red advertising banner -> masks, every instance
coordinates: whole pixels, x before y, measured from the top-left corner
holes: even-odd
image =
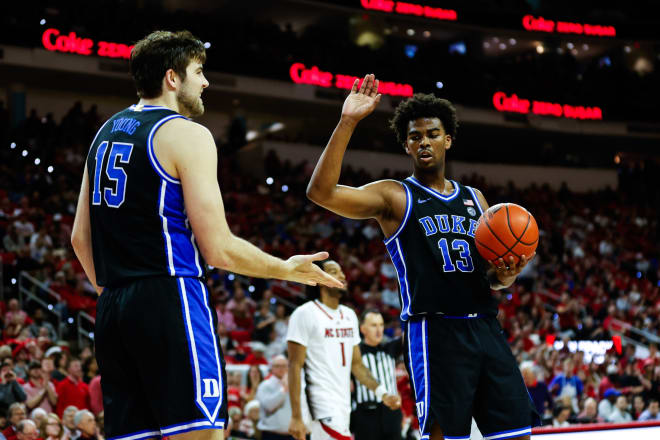
[[[291,80],[297,84],[309,84],[329,88],[348,89],[352,88],[354,82],[358,77],[350,75],[338,74],[322,71],[316,66],[308,68],[302,63],[295,63],[290,66],[289,72]],[[413,95],[413,89],[411,85],[384,81],[379,81],[379,93],[394,96],[398,96],[409,97]]]
[[[603,120],[602,111],[600,107],[595,107],[576,106],[535,100],[531,100],[520,98],[515,94],[508,96],[503,92],[496,92],[493,96],[492,101],[496,110],[502,112],[511,112],[525,114],[545,115],[550,116],[586,120]]]
[[[604,25],[599,25],[571,22],[549,20],[542,17],[535,17],[531,15],[525,15],[522,19],[522,24],[525,29],[529,31],[533,31],[553,33],[575,34],[582,35],[604,37],[616,37],[616,30],[614,26]]]
[[[42,35],[42,44],[46,50],[67,53],[73,53],[88,56],[94,55],[111,58],[122,58],[126,59],[130,58],[130,54],[133,47],[125,44],[112,42],[100,41],[96,44],[92,39],[79,37],[74,31],[67,34],[62,34],[58,29],[52,28],[48,28]]]
[[[389,13],[404,15],[410,15],[440,20],[457,21],[457,12],[454,10],[434,7],[407,2],[384,0],[361,0],[361,5],[366,9]]]

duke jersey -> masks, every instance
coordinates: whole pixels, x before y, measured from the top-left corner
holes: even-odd
[[[89,181],[89,202],[93,256],[98,285],[110,287],[121,285],[136,279],[156,276],[203,277],[205,264],[196,244],[185,210],[181,182],[167,173],[159,163],[154,152],[153,141],[156,131],[168,120],[185,117],[165,107],[142,105],[133,105],[111,117],[100,129],[93,141],[87,159],[87,169]]]
[[[306,303],[297,308],[290,317],[287,340],[306,346],[306,358],[304,367],[308,402],[313,420],[334,419],[334,423],[342,421],[347,430],[351,408],[350,382],[353,348],[361,342],[358,327],[358,320],[354,310],[340,304],[335,311],[317,300]]]
[[[492,296],[486,274],[487,264],[478,253],[474,241],[474,236],[482,209],[473,189],[453,181],[454,191],[447,196],[421,184],[415,177],[411,176],[401,182],[406,192],[406,209],[404,219],[395,233],[384,242],[397,272],[400,287],[401,307],[401,320],[406,321],[414,315],[441,314],[450,316],[497,315],[497,302]]]

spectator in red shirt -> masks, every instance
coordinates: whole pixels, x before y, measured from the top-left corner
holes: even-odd
[[[265,345],[259,341],[251,342],[252,351],[245,360],[245,363],[252,365],[268,365],[268,360],[264,357]]]
[[[8,413],[8,419],[9,425],[2,433],[7,440],[17,440],[17,426],[22,420],[26,419],[27,415],[25,407],[22,403],[16,402],[9,406]]]
[[[53,412],[58,399],[55,387],[48,379],[38,362],[30,362],[28,369],[28,381],[22,386],[27,396],[26,405],[30,411],[38,407],[43,409],[48,413]]]
[[[75,406],[79,409],[90,409],[89,402],[90,398],[88,385],[82,381],[82,370],[80,360],[73,358],[69,358],[66,368],[67,376],[57,385],[56,389],[58,396],[58,400],[56,408],[56,412],[59,416],[63,415],[64,409],[71,405]]]

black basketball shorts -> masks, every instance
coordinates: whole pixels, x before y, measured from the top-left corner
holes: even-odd
[[[105,417],[106,439],[137,440],[173,435],[200,429],[224,429],[227,418],[226,380],[222,353],[216,336],[217,318],[214,310],[209,304],[209,296],[204,282],[196,278],[157,277],[138,280],[122,287],[105,289],[98,301],[95,332],[96,354],[101,376]]]
[[[488,316],[445,317],[435,315],[411,318],[405,325],[405,350],[406,362],[414,394],[422,439],[428,439],[434,423],[438,423],[446,439],[469,439],[473,416],[485,440],[502,440],[531,434],[531,426],[537,424],[537,415],[515,359],[496,318]]]

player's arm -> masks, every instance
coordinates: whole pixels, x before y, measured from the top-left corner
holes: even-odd
[[[343,287],[340,282],[314,265],[313,261],[321,260],[328,257],[328,252],[321,252],[314,255],[306,255],[294,256],[285,261],[263,252],[257,247],[233,234],[227,223],[220,189],[217,178],[217,150],[211,133],[201,125],[182,119],[173,119],[158,131],[166,130],[158,139],[159,144],[171,158],[182,184],[186,211],[193,231],[203,256],[210,265],[234,272],[254,277],[283,279],[313,285],[320,283],[333,287]]]
[[[495,264],[489,261],[490,268],[488,269],[487,274],[490,284],[491,289],[495,290],[499,290],[510,287],[515,281],[519,274],[526,265],[535,255],[535,253],[528,257],[523,254],[517,264],[516,264],[513,257],[510,257],[510,261],[506,262],[501,258]],[[475,188],[474,190],[477,196],[478,202],[484,212],[489,208],[489,206],[481,191]]]
[[[301,388],[301,373],[306,357],[306,347],[298,343],[292,341],[288,341],[289,368],[288,372],[289,394],[291,406],[292,416],[289,428],[289,433],[297,440],[304,440],[306,435],[306,428],[302,419]]]
[[[377,381],[372,375],[370,370],[366,367],[362,361],[361,351],[358,345],[354,345],[352,357],[351,372],[356,379],[370,390],[374,392],[376,396],[382,398],[383,403],[391,409],[395,409],[399,408],[401,402],[399,396],[387,394],[384,386]]]
[[[386,189],[391,186],[391,182],[385,181],[376,182],[357,188],[342,185],[338,185],[344,155],[351,137],[359,121],[371,113],[380,101],[380,94],[378,94],[378,82],[373,75],[367,75],[362,84],[358,89],[359,81],[356,79],[352,89],[343,106],[341,118],[317,164],[307,188],[307,197],[315,203],[341,216],[356,219],[377,218],[383,215],[387,208]]]
[[[73,226],[72,230],[71,243],[75,253],[90,281],[99,295],[104,289],[97,284],[93,258],[89,204],[89,185],[87,169],[87,165],[85,164],[81,188],[80,192]]]

